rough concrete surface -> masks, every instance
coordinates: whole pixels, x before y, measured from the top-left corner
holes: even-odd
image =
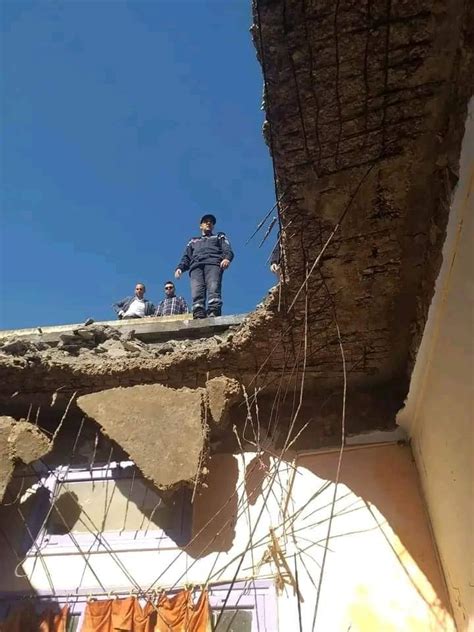
[[[155,384],[112,389],[79,397],[77,401],[80,408],[100,425],[105,433],[124,449],[146,477],[152,481],[159,488],[166,489],[179,483],[193,480],[198,474],[201,455],[205,444],[206,429],[203,423],[204,415],[205,393],[204,389],[192,389],[185,388],[177,390]]]
[[[191,389],[187,388],[173,389],[159,384],[110,389],[79,397],[77,403],[80,408],[100,425],[106,434],[120,445],[141,470],[158,488],[166,489],[183,482],[193,481],[199,478],[204,455],[207,449],[208,420],[223,426],[232,407],[237,400],[240,392],[240,385],[236,380],[220,376],[207,381],[205,389],[201,388]]]
[[[0,417],[0,502],[3,498],[3,496],[13,471],[14,465],[10,458],[10,446],[8,440],[12,428],[11,418],[7,417]]]
[[[49,452],[53,446],[51,442],[35,425],[23,420],[17,421],[11,417],[3,416],[0,419],[0,501],[2,500],[4,493],[15,467],[15,462],[19,460],[25,463],[30,463],[40,458]]]
[[[232,407],[238,400],[241,395],[241,386],[237,380],[223,376],[219,376],[207,381],[206,384],[206,389],[208,397],[208,403],[212,422],[222,428],[226,425],[229,419],[229,412]]]
[[[473,18],[470,4],[457,0],[420,0],[379,3],[279,0],[260,0],[254,3],[253,37],[265,79],[264,107],[267,114],[263,132],[272,154],[280,203],[283,282],[237,330],[200,341],[168,341],[160,348],[129,346],[118,334],[111,345],[79,330],[55,349],[33,347],[13,341],[0,348],[0,403],[6,412],[13,406],[27,408],[38,393],[54,393],[60,386],[67,393],[158,382],[175,387],[203,387],[207,379],[223,373],[268,394],[292,398],[304,365],[304,395],[340,394],[345,370],[351,403],[361,392],[370,412],[383,400],[390,401],[390,408],[383,418],[348,415],[348,424],[360,423],[358,430],[370,431],[372,422],[390,427],[406,396],[412,364],[423,329],[439,265],[451,195],[457,179],[460,146],[474,74],[472,47]],[[321,427],[330,421],[327,433],[338,441],[338,429],[322,406],[311,422]]]

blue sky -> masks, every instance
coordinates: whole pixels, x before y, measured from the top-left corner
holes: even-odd
[[[1,67],[1,244],[0,275],[1,289],[0,328],[14,328],[81,321],[90,316],[98,320],[113,318],[111,303],[133,292],[135,281],[144,281],[152,301],[162,296],[162,283],[171,277],[188,239],[198,233],[198,220],[203,212],[213,212],[218,218],[217,229],[227,232],[237,256],[224,278],[224,313],[248,312],[261,300],[274,280],[266,264],[271,242],[258,250],[259,238],[246,247],[245,241],[274,202],[271,161],[261,133],[263,115],[261,111],[262,77],[250,36],[251,0],[174,0],[166,1],[74,0],[30,2],[21,0],[3,0],[0,7],[2,22]],[[178,291],[189,299],[188,275],[177,283]]]

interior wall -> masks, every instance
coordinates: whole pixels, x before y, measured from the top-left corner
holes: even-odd
[[[398,420],[410,435],[432,524],[450,595],[458,630],[474,630],[473,477],[474,434],[473,430],[474,352],[474,238],[474,98],[470,104],[461,154],[460,177],[452,203],[446,241],[443,252],[443,261],[422,342],[419,351],[405,408],[399,413]]]
[[[455,632],[448,596],[435,552],[419,484],[417,471],[409,446],[392,444],[347,448],[343,457],[341,473],[336,488],[337,451],[287,454],[284,460],[252,453],[216,455],[212,457],[207,488],[202,488],[194,503],[193,544],[184,548],[168,544],[148,549],[137,540],[128,546],[114,546],[113,533],[104,535],[115,552],[113,556],[103,547],[85,547],[86,556],[70,541],[64,549],[57,545],[42,547],[40,560],[33,546],[25,560],[12,559],[16,569],[35,590],[50,594],[52,583],[56,591],[74,592],[80,588],[87,593],[131,588],[130,577],[143,588],[151,586],[165,588],[186,583],[201,584],[219,582],[246,581],[251,594],[253,579],[267,580],[278,589],[269,606],[278,614],[278,628],[269,622],[260,632],[315,629],[342,632]],[[8,581],[12,571],[0,574],[0,593],[19,590]],[[295,595],[296,577],[301,601]]]

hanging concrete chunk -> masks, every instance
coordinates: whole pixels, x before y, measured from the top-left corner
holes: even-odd
[[[0,502],[2,501],[4,493],[15,467],[15,462],[19,460],[25,463],[30,463],[40,458],[49,452],[52,447],[52,442],[34,425],[24,420],[18,421],[10,417],[2,416],[0,418]]]
[[[195,389],[174,389],[156,384],[111,389],[79,397],[77,403],[82,410],[102,427],[105,433],[124,449],[146,477],[153,481],[158,488],[165,489],[180,483],[193,480],[198,474],[201,453],[204,447],[206,432],[204,421],[205,390],[201,388]]]
[[[208,396],[208,404],[212,420],[216,426],[223,427],[229,422],[229,412],[231,408],[239,399],[241,395],[240,383],[235,379],[224,376],[218,376],[206,382],[206,388]]]

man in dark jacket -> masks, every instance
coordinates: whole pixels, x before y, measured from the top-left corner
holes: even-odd
[[[126,298],[114,304],[113,308],[119,319],[140,318],[154,315],[155,307],[152,303],[144,298],[146,290],[144,283],[137,283],[135,289],[135,295]]]
[[[215,216],[211,214],[205,214],[200,221],[201,236],[190,239],[175,272],[175,276],[178,280],[184,271],[189,270],[190,276],[194,318],[204,318],[208,316],[220,316],[222,309],[221,288],[223,271],[228,268],[234,256],[231,246],[225,234],[221,232],[214,235],[213,230],[216,220]],[[206,308],[206,294],[207,296],[207,311]]]

